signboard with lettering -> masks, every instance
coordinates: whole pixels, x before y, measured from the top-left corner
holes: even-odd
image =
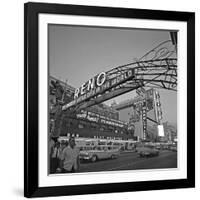
[[[142,115],[143,129],[143,139],[146,139],[147,131],[147,112],[146,101],[143,101],[142,110]]]
[[[109,78],[109,75],[104,72],[102,72],[96,76],[85,83],[80,86],[82,87],[77,88],[75,91],[74,96],[74,100],[67,104],[63,106],[62,110],[64,110],[70,107],[85,101],[99,94],[101,94],[106,91],[117,86],[117,85],[121,84],[134,77],[134,69],[130,69],[126,71],[119,74],[119,75],[112,78]]]
[[[162,111],[161,107],[160,96],[158,91],[156,91],[154,95],[154,105],[155,109],[156,121],[159,123],[157,124],[161,124],[162,116]]]
[[[106,124],[109,125],[114,126],[121,127],[121,128],[127,125],[127,123],[119,120],[111,119],[107,117],[94,113],[87,111],[83,111],[82,109],[81,113],[76,114],[77,118],[82,119],[80,118],[85,119],[86,119],[93,122]]]
[[[165,136],[164,132],[164,128],[163,125],[159,125],[157,126],[158,130],[158,136],[163,137]]]

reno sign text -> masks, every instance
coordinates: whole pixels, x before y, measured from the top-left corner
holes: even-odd
[[[99,74],[83,84],[78,88],[75,91],[74,96],[74,100],[69,103],[65,105],[64,105],[62,109],[64,110],[72,106],[76,105],[97,95],[100,94],[104,93],[106,91],[119,85],[134,77],[134,71],[135,70],[131,69],[119,74],[116,76],[112,78],[108,77],[110,76],[104,72],[99,73]]]

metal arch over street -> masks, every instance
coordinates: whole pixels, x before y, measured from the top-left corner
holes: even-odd
[[[102,72],[82,85],[82,86],[75,91],[75,96],[74,100],[67,104],[62,107],[62,110],[75,109],[76,111],[82,109],[95,105],[115,97],[139,88],[142,87],[159,88],[177,91],[177,57],[176,46],[172,44],[171,39],[160,44],[156,47],[147,53],[142,57],[134,62],[119,66],[110,70],[106,72]]]

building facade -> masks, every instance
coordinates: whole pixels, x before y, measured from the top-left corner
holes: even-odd
[[[74,93],[75,89],[66,82],[61,81],[53,77],[50,77],[49,84],[49,121],[50,125],[49,131],[53,137],[73,135],[77,137],[101,138],[104,139],[123,139],[125,140],[130,139],[134,139],[134,130],[128,128],[128,122],[125,122],[119,119],[119,112],[112,107],[106,105],[102,103],[92,106],[80,111],[76,112],[76,110],[72,111],[62,111],[62,105],[66,104],[73,100]]]

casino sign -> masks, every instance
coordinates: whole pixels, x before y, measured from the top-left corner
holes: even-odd
[[[70,107],[81,103],[88,100],[89,99],[101,94],[102,94],[108,90],[122,84],[128,80],[134,77],[134,69],[130,69],[126,71],[119,73],[117,76],[110,78],[110,76],[108,73],[104,72],[99,73],[99,74],[81,85],[78,89],[77,87],[74,94],[74,100],[67,104],[63,106],[62,110],[65,110]]]

